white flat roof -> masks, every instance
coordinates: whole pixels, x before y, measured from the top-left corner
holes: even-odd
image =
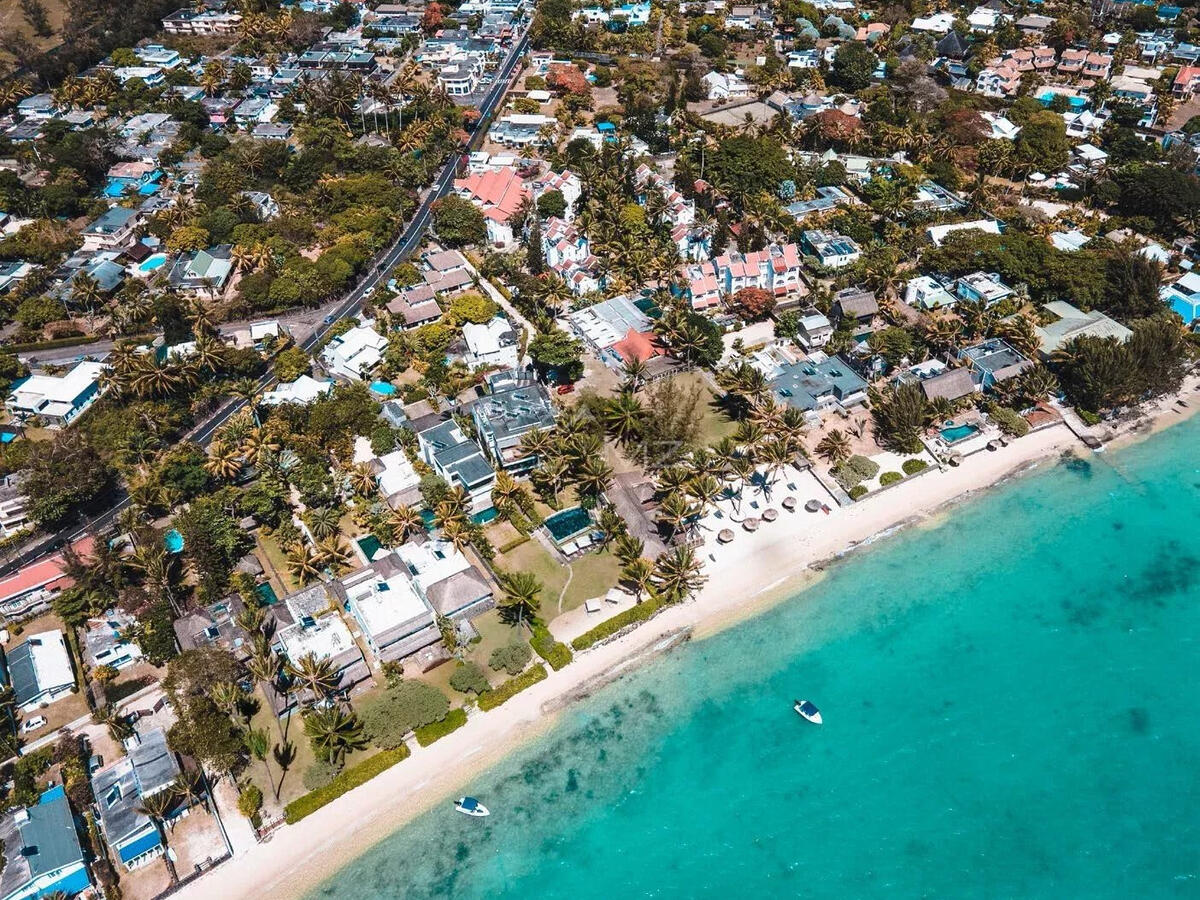
[[[311,653],[319,659],[330,659],[354,647],[354,642],[349,630],[339,616],[332,614],[317,619],[314,627],[306,628],[299,624],[280,632],[279,639],[283,644],[289,659],[296,660],[305,655]]]
[[[355,583],[342,582],[348,597],[355,605],[364,628],[373,635],[381,634],[392,628],[422,617],[432,618],[432,612],[416,591],[409,577],[401,571],[387,580],[374,576]]]
[[[30,653],[37,679],[39,688],[44,689],[74,683],[75,679],[62,631],[56,629],[31,636],[28,640]]]
[[[41,374],[33,375],[12,391],[18,405],[23,407],[34,406],[42,400],[54,403],[66,403],[69,409],[76,399],[94,383],[107,368],[104,363],[85,361],[76,365],[70,372],[62,376],[54,376]]]

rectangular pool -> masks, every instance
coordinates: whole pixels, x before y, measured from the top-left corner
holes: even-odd
[[[964,424],[941,429],[940,433],[943,440],[948,444],[952,444],[966,439],[978,433],[980,429],[976,425]]]
[[[588,511],[579,506],[556,513],[544,520],[544,524],[554,540],[559,544],[587,530],[591,525],[591,519]]]

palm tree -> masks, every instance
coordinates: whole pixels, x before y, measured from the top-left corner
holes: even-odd
[[[242,464],[238,448],[227,444],[224,440],[217,439],[210,444],[204,466],[205,471],[214,477],[228,481],[234,480],[240,473],[242,469]]]
[[[329,763],[338,764],[342,763],[347,752],[364,748],[366,744],[362,726],[355,715],[337,706],[332,706],[317,710],[311,710],[304,715],[304,727],[317,757]]]
[[[175,798],[171,790],[168,789],[142,796],[136,808],[136,812],[149,818],[158,832],[162,844],[165,849],[168,843],[165,827],[165,821],[175,803]],[[169,854],[164,854],[164,858],[172,885],[178,885],[179,881],[174,865]]]
[[[631,391],[623,391],[605,405],[601,414],[603,422],[610,435],[623,444],[629,444],[640,434],[645,416],[645,410]]]
[[[635,357],[624,362],[621,369],[623,381],[622,389],[635,394],[646,382],[648,367],[644,361]]]
[[[399,543],[403,543],[410,534],[415,534],[424,530],[424,520],[418,511],[409,505],[402,505],[391,512],[389,523]]]
[[[494,506],[498,509],[511,510],[518,502],[523,493],[523,487],[507,472],[502,470],[497,472],[491,495]]]
[[[331,507],[314,507],[308,511],[305,520],[315,539],[319,541],[327,539],[340,533],[340,523],[341,515],[338,509]]]
[[[614,554],[622,565],[626,565],[633,560],[639,558],[644,551],[644,542],[639,538],[627,532],[618,535],[615,541]]]
[[[688,501],[686,495],[681,492],[674,492],[665,497],[659,507],[656,517],[660,525],[665,526],[668,533],[668,539],[673,539],[680,533],[684,531],[687,524],[699,514],[699,508]]]
[[[501,583],[504,593],[497,603],[506,619],[510,620],[515,617],[519,628],[527,616],[531,618],[536,615],[539,605],[539,598],[544,585],[530,572],[516,572],[501,576]]]
[[[655,575],[659,596],[672,603],[681,601],[697,591],[702,587],[706,579],[701,573],[701,566],[692,547],[681,545],[663,553],[655,563]]]
[[[322,562],[320,557],[310,545],[302,543],[288,553],[286,562],[289,574],[302,584],[306,584],[320,576],[322,569]]]
[[[245,695],[239,686],[231,682],[224,681],[209,685],[209,696],[217,706],[227,713],[232,718],[239,718],[241,705]]]
[[[321,565],[335,573],[341,571],[350,563],[351,553],[341,539],[341,535],[334,535],[319,542],[316,549]]]
[[[198,802],[205,794],[205,781],[202,773],[195,769],[184,768],[172,784],[172,790],[189,807]]]
[[[338,690],[341,675],[330,659],[318,657],[311,652],[300,657],[294,662],[289,661],[285,664],[288,676],[311,693],[313,701],[325,700]]]
[[[557,507],[558,503],[558,495],[566,484],[569,473],[569,465],[563,457],[559,456],[543,457],[540,467],[532,474],[542,490],[549,492],[551,505]]]
[[[453,518],[447,519],[441,527],[442,537],[451,543],[457,553],[463,553],[471,543],[471,531],[464,517],[457,516]]]
[[[840,429],[834,428],[827,433],[816,446],[816,452],[832,464],[837,465],[849,458],[851,454],[851,441],[849,436]]]
[[[361,497],[369,497],[376,491],[377,485],[376,476],[367,463],[357,463],[344,472],[346,481],[352,492]]]
[[[586,458],[579,469],[576,480],[581,495],[599,498],[607,488],[611,480],[613,469],[598,456],[594,455]]]
[[[705,474],[693,479],[687,489],[689,494],[696,499],[700,508],[700,514],[718,498],[722,491],[721,485],[713,475]]]
[[[650,561],[639,557],[631,560],[624,564],[621,571],[622,581],[633,588],[636,601],[641,602],[642,596],[653,586],[655,575],[655,565]]]

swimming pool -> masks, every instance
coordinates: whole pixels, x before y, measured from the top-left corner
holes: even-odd
[[[168,257],[163,253],[155,253],[139,264],[138,268],[139,272],[148,273],[155,271],[166,263]]]
[[[968,438],[978,433],[980,429],[976,425],[965,424],[944,428],[940,430],[941,436],[946,443],[951,444],[959,442]]]
[[[368,561],[372,561],[375,555],[382,547],[381,542],[373,535],[367,535],[356,540],[356,542]]]
[[[275,605],[279,599],[272,585],[268,581],[256,586],[255,590],[264,605],[270,606]]]
[[[181,533],[175,529],[170,529],[164,536],[164,546],[169,553],[180,553],[184,547],[184,539]]]
[[[392,396],[396,391],[395,386],[387,382],[379,381],[374,381],[368,386],[371,392],[384,396]]]
[[[573,507],[550,516],[544,522],[545,526],[555,541],[561,543],[575,536],[588,529],[591,525],[591,519],[589,513],[581,507]]]
[[[1069,104],[1070,109],[1076,111],[1083,109],[1086,105],[1087,101],[1084,97],[1064,94]],[[1046,106],[1052,102],[1055,96],[1060,95],[1055,91],[1048,90],[1041,93],[1038,98],[1039,102]]]

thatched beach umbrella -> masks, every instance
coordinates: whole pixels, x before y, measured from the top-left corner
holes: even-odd
[[[796,498],[789,496],[783,499],[781,504],[785,510],[791,512],[795,510],[797,503]]]
[[[751,517],[743,520],[743,528],[749,532],[753,532],[756,531],[760,523],[758,518]]]
[[[815,499],[811,499],[805,503],[805,510],[811,513],[814,513],[820,510],[821,506],[820,502]]]
[[[735,535],[734,531],[730,529],[722,529],[717,536],[717,541],[723,544],[731,542],[734,539]]]
[[[778,511],[773,508],[768,508],[763,512],[762,517],[763,521],[768,522],[773,522],[777,520],[778,516]]]

